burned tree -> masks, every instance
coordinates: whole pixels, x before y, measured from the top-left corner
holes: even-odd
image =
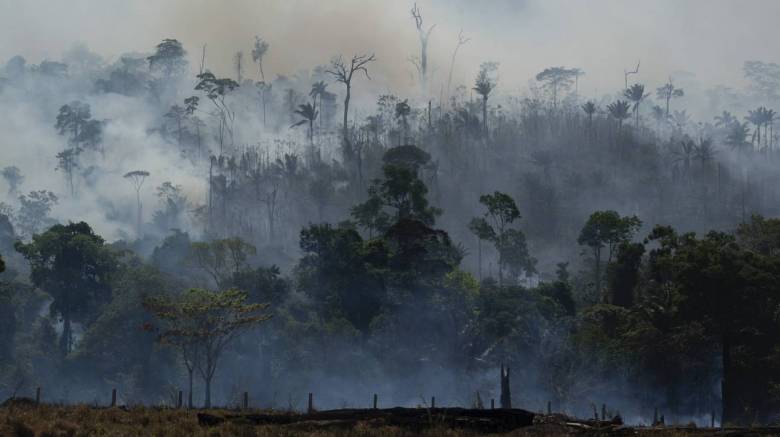
[[[349,137],[348,116],[352,84],[354,73],[362,71],[370,81],[370,77],[367,68],[368,64],[376,60],[375,55],[354,55],[348,65],[341,55],[331,60],[331,66],[326,72],[334,76],[337,81],[344,84],[346,91],[344,101],[343,124],[343,138],[344,144],[348,149],[350,144]]]
[[[508,366],[505,368],[502,362],[500,372],[500,404],[501,408],[512,408],[511,402],[510,379],[510,369]]]
[[[422,93],[425,94],[427,90],[428,66],[427,54],[428,42],[431,32],[435,28],[435,24],[430,26],[427,31],[423,27],[423,18],[420,10],[415,3],[411,10],[411,14],[414,20],[420,41],[421,46],[421,50],[419,58],[413,57],[409,60],[414,64],[418,71],[420,77]]]

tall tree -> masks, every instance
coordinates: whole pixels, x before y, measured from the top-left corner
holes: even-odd
[[[680,88],[676,88],[673,83],[671,77],[670,77],[668,82],[664,85],[656,89],[656,96],[660,99],[665,100],[665,117],[668,118],[670,113],[670,101],[674,98],[679,98],[684,96],[684,90]]]
[[[644,85],[638,84],[633,84],[632,86],[624,91],[624,95],[629,101],[633,102],[633,111],[635,115],[635,128],[639,128],[639,111],[640,105],[643,99],[647,97],[648,95],[644,93]]]
[[[126,173],[123,177],[131,182],[136,193],[137,201],[137,219],[136,223],[137,227],[137,237],[141,239],[142,233],[142,206],[140,194],[140,191],[145,180],[150,174],[148,171],[142,170],[134,170]]]
[[[581,72],[579,69],[569,69],[562,66],[560,67],[549,67],[536,75],[536,80],[544,83],[544,88],[551,94],[553,109],[557,106],[559,94],[564,91],[569,90],[575,80]]]
[[[497,191],[492,194],[487,194],[480,196],[479,202],[487,208],[483,216],[472,220],[469,225],[470,230],[481,240],[486,240],[493,243],[498,253],[499,279],[499,285],[503,285],[504,269],[509,269],[516,278],[521,273],[529,275],[535,272],[535,260],[529,254],[526,244],[525,236],[523,232],[512,227],[513,223],[521,218],[513,197]]]
[[[420,42],[421,49],[419,59],[412,58],[411,60],[416,67],[420,76],[421,89],[424,96],[428,91],[427,87],[428,79],[428,43],[430,35],[436,25],[434,24],[429,27],[426,32],[423,26],[423,19],[422,14],[416,3],[414,3],[411,14],[414,19]]]
[[[235,112],[231,107],[226,100],[227,96],[240,85],[230,78],[217,78],[210,72],[205,72],[197,75],[198,81],[195,90],[203,91],[214,106],[217,112],[220,125],[220,155],[223,153],[224,139],[221,133],[226,130],[229,135],[232,147],[234,139],[234,130]]]
[[[263,69],[263,60],[269,49],[269,44],[264,40],[258,36],[255,36],[255,41],[254,46],[252,52],[252,56],[253,62],[258,63],[258,71],[259,75],[258,79],[265,84],[265,79]]]
[[[307,135],[311,145],[313,145],[313,137],[314,121],[316,120],[319,113],[315,108],[314,104],[310,103],[302,104],[294,111],[295,114],[300,115],[303,119],[291,125],[291,129],[292,128],[308,123],[308,135]]]
[[[630,117],[629,110],[631,105],[627,102],[622,100],[618,100],[615,102],[607,105],[607,109],[611,117],[612,117],[618,121],[619,128],[619,132],[622,131],[622,127],[623,121]]]
[[[184,72],[187,65],[186,52],[180,42],[175,39],[165,39],[155,47],[155,53],[146,58],[151,71],[160,71],[165,79],[169,79]]]
[[[330,68],[326,72],[334,76],[337,82],[344,84],[346,91],[344,99],[343,118],[343,140],[346,147],[351,150],[351,144],[349,137],[348,117],[353,77],[355,72],[363,72],[368,79],[370,79],[367,67],[369,63],[376,61],[375,54],[369,55],[354,55],[349,63],[346,63],[341,55],[331,60]]]
[[[113,273],[117,268],[116,257],[101,237],[95,234],[88,224],[81,222],[65,225],[55,225],[44,233],[33,235],[31,243],[16,242],[15,247],[30,263],[30,281],[51,296],[53,300],[50,309],[52,315],[59,315],[64,323],[60,341],[60,352],[64,355],[71,352],[73,345],[73,321],[87,324],[93,320],[99,306],[109,300],[111,295],[110,280]]]
[[[487,140],[488,137],[487,108],[489,96],[496,86],[495,80],[493,76],[498,67],[498,64],[494,62],[486,62],[481,64],[479,72],[475,80],[473,90],[482,97],[482,114],[483,134]]]

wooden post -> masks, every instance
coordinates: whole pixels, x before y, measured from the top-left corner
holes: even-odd
[[[111,402],[111,407],[115,407],[116,405],[116,389],[114,388],[112,389]]]
[[[435,408],[435,396],[432,396],[431,401],[431,409]]]
[[[313,412],[313,393],[310,392],[308,395],[308,408],[307,410],[308,414],[312,414]]]
[[[548,400],[547,405],[547,414],[550,415],[552,414],[551,401]]]
[[[375,394],[373,396],[373,409],[377,409],[378,405],[378,396],[379,395]]]
[[[40,403],[41,393],[41,389],[42,388],[38,387],[36,389],[35,401],[36,405],[39,405]]]
[[[183,393],[180,389],[178,392],[177,407],[177,409],[181,409],[183,404]]]
[[[243,409],[247,411],[249,403],[248,398],[248,392],[245,391],[243,394]]]

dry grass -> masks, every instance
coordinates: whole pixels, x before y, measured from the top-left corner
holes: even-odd
[[[419,435],[433,437],[443,436],[452,437],[463,437],[481,435],[465,430],[434,428],[416,432],[369,422],[361,422],[350,429],[332,428],[316,424],[278,425],[255,425],[238,421],[229,421],[213,427],[206,427],[199,425],[196,411],[141,407],[127,408],[96,408],[84,405],[78,406],[63,406],[20,404],[0,408],[0,436],[40,437],[117,436],[296,436],[398,437]],[[699,436],[714,435],[713,430],[679,428],[591,430],[575,429],[559,424],[549,423],[521,429],[505,435],[514,436],[541,437],[546,436],[593,435],[647,435],[668,437]],[[224,410],[210,410],[209,413],[219,415],[228,413]],[[764,435],[778,435],[771,433],[760,433]]]

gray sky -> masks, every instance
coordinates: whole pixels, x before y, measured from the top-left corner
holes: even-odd
[[[741,64],[746,60],[780,61],[778,48],[780,1],[768,0],[568,0],[430,0],[418,1],[427,24],[437,24],[429,42],[435,89],[446,79],[450,57],[460,28],[472,40],[459,52],[454,81],[470,83],[481,61],[500,61],[500,85],[504,91],[516,91],[543,68],[553,65],[578,66],[587,72],[581,83],[582,94],[610,92],[622,86],[623,69],[634,65],[640,57],[643,63],[637,80],[655,87],[675,70],[693,71],[704,85],[741,85]],[[411,0],[213,0],[0,0],[0,63],[19,53],[35,64],[42,59],[59,59],[63,51],[78,41],[100,54],[113,59],[122,52],[148,51],[164,37],[180,38],[195,64],[202,44],[208,44],[208,68],[222,74],[229,74],[230,59],[237,49],[249,53],[255,35],[260,35],[272,44],[265,64],[266,72],[287,74],[325,62],[337,53],[376,52],[378,62],[373,66],[374,86],[398,89],[410,85],[413,68],[406,58],[417,53],[419,44],[409,11]]]

